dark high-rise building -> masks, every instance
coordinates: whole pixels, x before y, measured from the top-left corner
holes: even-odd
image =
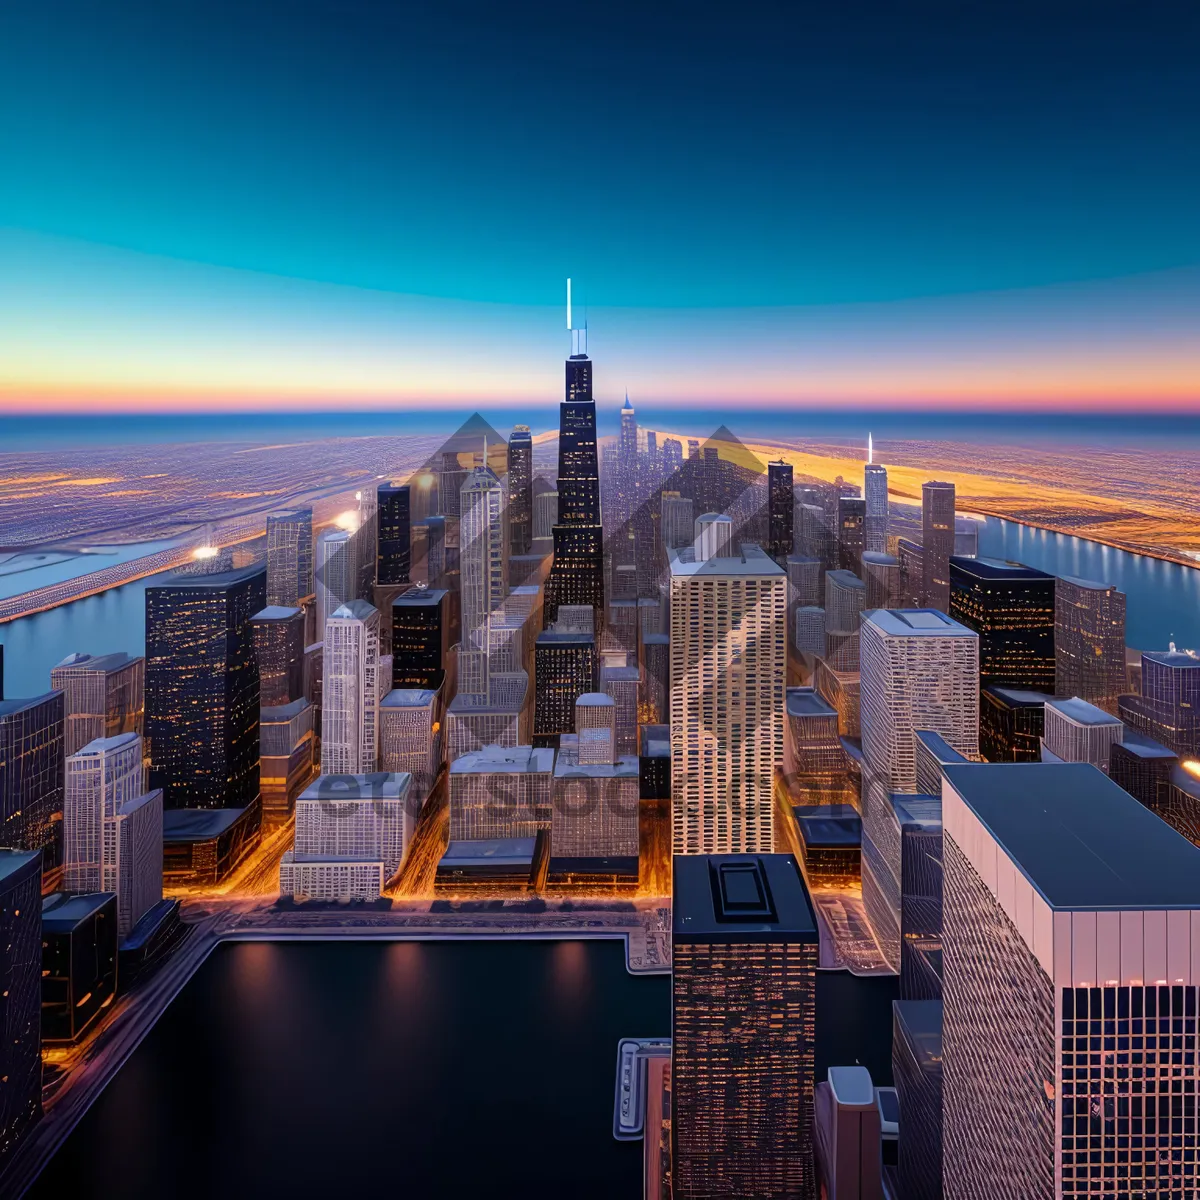
[[[251,631],[258,672],[261,707],[286,705],[304,696],[304,615],[300,608],[292,607],[268,606],[254,615],[251,621]]]
[[[980,689],[979,751],[990,763],[1039,762],[1041,755],[1040,743],[1044,730],[1044,706],[1050,696],[1042,692],[1012,688],[992,686]]]
[[[866,500],[854,497],[840,496],[837,502],[837,530],[839,565],[841,569],[860,575],[862,554],[865,548]]]
[[[1115,743],[1110,749],[1109,776],[1146,807],[1162,815],[1168,804],[1167,794],[1171,781],[1172,773],[1178,764],[1178,756],[1174,751],[1133,729],[1126,728],[1121,742]]]
[[[949,612],[949,561],[953,551],[955,535],[955,489],[953,484],[931,480],[922,486],[922,591],[921,606]]]
[[[39,853],[0,850],[0,975],[0,1077],[0,1162],[4,1159],[41,1115],[42,1067],[40,1046],[42,949],[41,924],[41,866]]]
[[[594,634],[589,632],[548,629],[538,635],[534,647],[535,687],[534,737],[551,739],[565,733],[574,733],[575,705],[579,696],[597,690],[599,667]]]
[[[0,840],[0,844],[26,851],[42,851],[41,869],[48,873],[61,865],[64,800],[64,696],[59,690],[38,697],[0,701]]]
[[[793,467],[788,463],[781,460],[768,463],[768,528],[766,549],[769,555],[786,568],[787,556],[794,551],[794,514],[795,500],[793,486]]]
[[[42,1036],[45,1041],[75,1042],[83,1035],[116,995],[118,958],[118,927],[117,896],[113,892],[74,894],[56,893],[45,898],[41,905],[42,956],[41,979]]]
[[[378,522],[376,582],[382,585],[399,585],[409,583],[412,545],[411,531],[410,486],[385,483],[377,488]]]
[[[888,485],[886,468],[881,464],[868,463],[864,469],[865,531],[864,544],[866,550],[875,553],[886,553],[889,518]]]
[[[1172,650],[1142,654],[1142,694],[1122,696],[1119,702],[1119,716],[1131,727],[1172,749],[1182,756],[1200,757],[1200,656],[1192,652]]]
[[[0,643],[0,701],[4,700],[4,652],[3,645]]]
[[[412,587],[392,603],[392,687],[438,690],[444,680],[450,640],[449,593],[443,589]]]
[[[980,684],[1035,690],[1055,694],[1055,577],[1018,563],[986,558],[951,557],[950,564],[950,616],[979,634]]]
[[[785,1198],[813,1196],[813,1117],[816,969],[818,958],[818,934],[812,907],[795,859],[790,854],[757,855],[675,855],[673,862],[673,972],[672,1087],[673,1191],[676,1200],[716,1200],[729,1197]]]
[[[252,616],[264,609],[266,574],[260,565],[212,575],[176,576],[146,589],[146,736],[150,757],[150,788],[162,788],[166,808],[239,808],[253,803],[259,796],[259,681],[251,626]]]
[[[556,619],[559,605],[590,605],[599,612],[604,605],[603,552],[595,404],[592,393],[592,362],[585,353],[573,353],[566,363],[566,397],[560,407],[557,523],[553,528],[554,559],[546,585],[544,617],[547,627]]]
[[[1062,697],[1079,697],[1112,712],[1116,711],[1117,697],[1126,689],[1125,640],[1126,595],[1111,585],[1063,575],[1057,580],[1055,594],[1056,694]]]
[[[532,548],[533,522],[533,456],[532,435],[528,426],[518,425],[513,429],[508,442],[508,505],[507,509],[510,535],[510,554],[515,555],[528,555]]]
[[[639,761],[640,799],[655,800],[669,801],[671,796],[670,725],[660,724],[644,724],[639,727]]]
[[[460,493],[468,471],[460,462],[458,451],[447,451],[442,453],[442,466],[439,474],[438,493],[442,515],[456,520],[460,514]]]
[[[267,573],[266,596],[267,604],[292,608],[314,591],[313,558],[312,509],[305,507],[268,514],[267,520]]]
[[[902,1196],[907,1200],[942,1200],[942,1003],[940,999],[893,1001],[893,1075],[903,1118],[904,1132],[899,1141],[897,1171]]]

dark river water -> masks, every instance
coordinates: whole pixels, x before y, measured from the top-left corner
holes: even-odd
[[[471,1197],[558,1196],[615,1200],[640,1193],[642,1144],[614,1141],[612,1119],[616,1047],[620,1037],[670,1034],[670,978],[629,976],[621,941],[509,942],[228,943],[214,952],[99,1098],[28,1194],[46,1200],[205,1198]]]

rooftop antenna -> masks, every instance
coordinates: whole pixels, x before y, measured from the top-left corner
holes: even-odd
[[[873,463],[873,444],[872,435],[869,431],[868,438],[868,463],[869,465]]]

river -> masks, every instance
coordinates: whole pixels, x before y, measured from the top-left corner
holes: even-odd
[[[1200,569],[1120,550],[1086,539],[1030,527],[990,516],[980,524],[979,553],[1019,561],[1051,573],[1075,575],[1116,584],[1127,596],[1127,644],[1138,649],[1165,649],[1171,640],[1181,647],[1200,647]],[[97,655],[119,651],[144,654],[144,591],[158,577],[151,577],[35,615],[0,625],[0,642],[4,647],[4,695],[10,698],[39,694],[49,688],[49,669],[75,650]]]
[[[59,1150],[29,1195],[44,1200],[159,1199],[368,1196],[492,1197],[538,1195],[610,1200],[640,1195],[642,1143],[617,1143],[611,1135],[616,1047],[621,1036],[665,1036],[670,1031],[670,980],[628,975],[621,941],[496,942],[244,943],[220,946],[183,990]]]

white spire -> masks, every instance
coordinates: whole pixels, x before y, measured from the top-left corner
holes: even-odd
[[[568,276],[567,281],[566,312],[566,323],[568,332],[572,329],[572,315],[571,292],[571,280]]]
[[[868,438],[868,464],[873,463],[873,444],[872,435],[869,431]]]

